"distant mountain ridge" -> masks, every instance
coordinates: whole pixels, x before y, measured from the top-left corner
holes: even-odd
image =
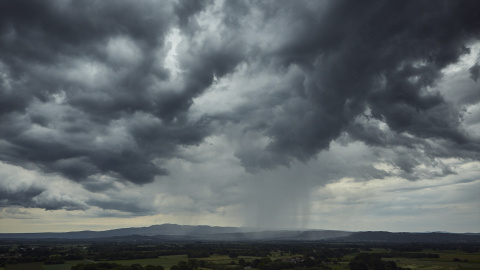
[[[166,224],[159,225],[154,225],[147,227],[136,227],[115,229],[103,231],[82,231],[66,232],[26,233],[0,233],[0,238],[63,238],[76,239],[113,237],[135,235],[151,236],[158,235],[202,235],[220,233],[236,233],[241,232],[240,228],[232,227],[222,227],[202,225],[196,226],[188,225]]]
[[[480,234],[472,233],[456,233],[434,232],[417,233],[397,232],[396,233],[390,232],[374,231],[376,232],[355,232],[348,236],[335,239],[336,242],[366,242],[389,243],[480,243]]]
[[[81,231],[57,233],[53,232],[43,233],[0,233],[0,239],[55,239],[121,241],[199,241],[317,241],[340,242],[362,242],[407,243],[421,242],[426,243],[480,243],[480,234],[468,233],[462,234],[437,232],[415,233],[371,232],[354,232],[331,230],[264,230],[256,228],[222,227],[202,225],[196,226],[188,225],[166,224],[154,225],[147,227],[125,228],[102,231]]]

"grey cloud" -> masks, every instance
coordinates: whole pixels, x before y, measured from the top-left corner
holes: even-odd
[[[91,207],[86,203],[76,198],[67,195],[55,194],[45,192],[34,198],[33,199],[34,204],[29,207],[42,208],[48,210],[57,210],[61,209],[66,210],[85,210]]]
[[[237,52],[238,46],[225,44],[210,48],[205,44],[198,47],[194,44],[186,44],[181,59],[182,77],[179,82],[180,89],[173,89],[160,83],[170,80],[170,74],[163,64],[166,53],[164,44],[166,35],[179,20],[180,25],[193,20],[194,15],[207,5],[197,1],[172,4],[147,1],[136,2],[122,1],[47,2],[25,1],[0,3],[0,31],[2,39],[0,57],[2,86],[0,93],[0,134],[4,141],[2,159],[10,163],[22,166],[29,164],[46,172],[57,172],[75,181],[83,181],[92,176],[101,174],[141,184],[152,182],[155,176],[168,174],[166,170],[153,163],[155,158],[167,158],[174,155],[178,146],[199,144],[209,132],[208,119],[190,121],[186,114],[192,103],[192,98],[201,94],[213,81],[214,73],[218,78],[232,71],[242,58]]]
[[[151,162],[151,158],[134,149],[125,149],[118,155],[100,149],[88,148],[88,141],[95,137],[105,129],[103,125],[131,111],[139,110],[148,105],[143,97],[145,92],[145,77],[156,76],[162,79],[155,71],[146,73],[146,69],[153,70],[149,55],[158,46],[162,46],[165,34],[172,18],[169,14],[168,6],[144,2],[134,5],[126,1],[104,2],[71,2],[67,3],[53,2],[17,1],[15,2],[2,2],[1,27],[3,33],[13,32],[13,37],[1,43],[2,47],[1,59],[8,81],[4,80],[12,89],[2,88],[1,95],[7,106],[2,106],[3,115],[0,122],[3,131],[1,136],[12,145],[5,151],[13,153],[6,159],[18,165],[27,162],[35,163],[46,172],[60,172],[74,180],[79,180],[95,173],[117,173],[121,177],[137,183],[151,182],[155,174],[165,174],[164,170],[155,167]],[[130,38],[146,51],[146,59],[133,73],[120,81],[118,85],[108,85],[109,89],[85,89],[77,82],[69,80],[63,69],[56,71],[56,67],[68,64],[69,59],[80,60],[91,58],[105,60],[97,46],[118,35]],[[46,110],[31,112],[32,103],[41,103],[46,107],[53,103],[54,95],[64,93],[66,105],[50,113]],[[53,135],[47,133],[30,135],[35,124],[52,130],[56,138],[48,138]],[[78,92],[99,93],[103,94],[104,99],[79,97]],[[45,78],[44,70],[52,70],[54,79]],[[22,126],[15,130],[9,125],[13,121],[18,121]],[[44,69],[40,71],[32,70],[31,66],[39,66]],[[61,119],[55,119],[56,113],[61,115]],[[104,65],[111,65],[106,60]]]
[[[40,194],[45,190],[40,188],[34,187],[30,187],[20,190],[11,191],[4,187],[0,191],[1,198],[0,203],[1,201],[2,206],[15,205],[27,207],[30,207],[36,204],[31,200]]]
[[[241,152],[237,154],[244,164],[255,164],[261,168],[270,168],[290,162],[295,159],[304,161],[313,157],[320,151],[328,149],[331,142],[347,130],[358,133],[351,123],[369,108],[372,117],[385,123],[397,134],[409,134],[419,140],[437,139],[451,142],[454,148],[473,147],[470,155],[460,157],[471,157],[478,149],[478,142],[464,133],[461,128],[462,110],[447,102],[438,92],[428,92],[425,88],[434,87],[442,76],[442,69],[458,61],[460,56],[469,53],[468,44],[479,38],[480,25],[473,10],[478,9],[478,4],[473,1],[462,2],[412,1],[392,2],[370,1],[363,3],[355,1],[335,1],[325,6],[319,5],[313,8],[307,4],[283,5],[268,16],[262,24],[268,25],[283,21],[290,22],[277,25],[293,25],[291,29],[275,29],[280,33],[288,35],[278,37],[279,42],[271,47],[261,47],[256,51],[266,66],[282,64],[287,68],[293,65],[300,67],[304,75],[303,83],[292,89],[279,105],[283,112],[271,119],[266,114],[262,133],[271,139],[270,144],[255,155]],[[379,143],[382,139],[380,134],[370,133],[369,141]],[[269,105],[265,99],[257,105]],[[256,160],[264,156],[264,161]],[[409,166],[399,166],[408,170]],[[314,16],[319,13],[325,16]],[[279,77],[283,73],[280,68]]]
[[[185,28],[194,23],[196,21],[192,19],[196,14],[205,9],[205,8],[208,4],[212,3],[212,1],[206,0],[197,1],[191,0],[182,0],[177,2],[174,8],[175,12],[178,17],[179,23],[178,21],[180,28]]]
[[[476,82],[478,82],[478,78],[480,78],[480,65],[477,63],[474,65],[469,69],[470,73],[470,77]]]
[[[17,206],[12,206],[14,207],[9,207],[1,208],[0,213],[0,219],[8,218],[21,219],[33,219],[34,217],[28,211],[24,211],[20,210],[21,208]]]
[[[47,210],[57,210],[61,209],[70,210],[84,210],[88,208],[86,204],[78,200],[65,195],[55,195],[51,193],[45,188],[33,186],[26,186],[19,188],[13,188],[6,186],[0,186],[0,206],[4,207],[7,206],[19,206],[29,208],[43,208]]]
[[[168,175],[166,160],[181,156],[179,148],[199,145],[210,135],[224,134],[229,137],[235,156],[246,170],[253,173],[319,158],[325,163],[322,183],[344,177],[364,179],[389,177],[392,173],[372,166],[373,155],[360,163],[336,165],[321,155],[336,142],[352,143],[359,140],[378,152],[377,160],[382,160],[403,171],[402,178],[415,179],[423,175],[417,169],[419,163],[441,167],[445,176],[455,171],[434,158],[452,157],[480,160],[480,143],[462,129],[463,106],[477,102],[474,91],[465,91],[465,98],[454,104],[434,88],[444,75],[442,70],[470,52],[468,46],[480,38],[477,1],[408,1],[252,2],[226,1],[219,7],[211,1],[156,2],[152,1],[46,1],[0,1],[0,160],[4,162],[48,173],[57,173],[80,184],[93,193],[115,190],[114,182],[144,184],[153,182],[157,176]],[[239,70],[244,70],[244,80],[267,74],[274,78],[271,83],[246,97],[246,103],[226,111],[192,116],[193,102],[223,78],[228,83]],[[43,193],[43,189],[28,189],[19,194],[5,193],[4,205],[22,203],[13,198],[25,196],[25,207],[42,207],[48,209],[82,209],[86,206],[72,198]],[[89,199],[88,205],[127,212],[154,213],[140,202],[128,203],[112,195],[107,200]],[[165,38],[178,27],[183,38],[176,48],[178,74],[171,72],[165,64],[169,48]],[[478,81],[478,69],[476,65],[470,69],[471,79]]]
[[[359,117],[347,127],[346,131],[348,136],[343,138],[346,144],[352,141],[361,141],[378,151],[378,158],[403,171],[399,176],[406,179],[414,180],[427,178],[431,178],[435,176],[444,176],[457,173],[453,168],[445,164],[438,159],[452,157],[459,157],[469,159],[478,160],[479,157],[474,145],[470,145],[458,146],[456,142],[438,138],[428,139],[412,136],[410,134],[398,133],[390,129],[382,129],[378,126],[379,121],[370,117]],[[424,165],[428,167],[441,169],[439,172],[419,172],[416,168],[420,165]]]
[[[130,200],[126,201],[125,199],[108,199],[107,201],[97,200],[92,198],[92,199],[88,201],[89,205],[98,207],[104,210],[114,210],[123,212],[129,215],[146,215],[156,213],[155,209],[151,207],[147,207],[143,206],[137,200],[137,202]],[[107,212],[103,212],[102,215],[108,216],[111,214]]]

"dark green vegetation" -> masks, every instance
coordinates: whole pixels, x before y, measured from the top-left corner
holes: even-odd
[[[439,270],[446,269],[480,269],[480,244],[464,243],[447,244],[433,243],[426,244],[414,243],[405,244],[369,243],[331,243],[314,241],[304,242],[283,241],[269,242],[143,242],[138,240],[115,242],[74,242],[62,241],[58,243],[52,241],[2,240],[0,244],[0,270],[102,270],[106,269],[119,270],[157,270],[166,269],[177,270],[222,269],[234,270],[247,269],[275,270],[286,269],[329,269],[333,270],[348,269],[368,270],[423,269]]]

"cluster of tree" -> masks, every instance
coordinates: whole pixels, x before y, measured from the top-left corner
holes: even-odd
[[[387,248],[393,251],[404,252],[421,252],[424,250],[433,250],[437,251],[448,250],[457,250],[471,253],[480,251],[480,244],[470,243],[424,243],[402,244],[390,244],[387,243],[383,244],[379,244],[371,247]]]
[[[350,261],[349,266],[350,270],[411,270],[406,268],[397,267],[396,263],[392,261],[382,261],[380,254],[370,253],[372,254],[366,253],[361,253],[355,257]]]
[[[200,268],[198,267],[206,267],[205,263],[207,262],[193,259],[189,259],[188,262],[182,261],[180,261],[175,265],[171,267],[170,266],[170,270],[196,270]]]
[[[387,253],[377,253],[380,257],[387,258],[401,257],[406,258],[439,258],[440,256],[439,254],[425,253],[414,253],[396,252],[391,252]]]
[[[179,245],[151,245],[145,246],[137,243],[133,244],[129,243],[110,243],[96,243],[92,245],[88,249],[88,254],[87,258],[90,259],[99,261],[112,260],[124,260],[139,259],[156,258],[160,256],[179,255],[186,254],[187,251]]]
[[[190,250],[188,251],[187,252],[187,257],[190,258],[208,258],[210,256],[210,252],[206,251],[198,250]]]
[[[162,255],[154,251],[151,252],[149,251],[138,252],[134,251],[123,251],[115,252],[111,251],[113,252],[104,252],[96,254],[93,257],[94,260],[124,260],[141,259],[156,258]]]
[[[167,255],[186,255],[190,258],[206,258],[213,254],[226,255],[234,260],[241,256],[267,257],[271,255],[271,251],[281,251],[282,254],[309,254],[305,257],[312,257],[319,262],[324,262],[329,260],[329,258],[339,258],[349,253],[357,251],[354,249],[347,249],[339,247],[329,248],[325,244],[309,242],[305,243],[298,242],[276,243],[265,243],[245,242],[241,243],[215,242],[173,243],[149,244],[139,243],[129,243],[123,242],[117,243],[107,242],[103,243],[99,242],[94,242],[89,245],[85,244],[80,245],[47,243],[45,246],[35,246],[21,245],[16,247],[13,252],[11,246],[4,246],[1,254],[8,255],[0,258],[0,265],[29,262],[43,262],[47,264],[61,264],[68,260],[79,260],[86,259],[98,261],[154,258]],[[293,265],[288,262],[278,261],[266,263],[274,265],[281,265],[280,268],[289,269]],[[199,261],[200,267],[217,268],[216,264],[203,261]],[[261,262],[257,261],[249,264],[254,266]]]
[[[80,253],[79,249],[75,247],[65,246],[35,246],[19,245],[17,246],[2,247],[0,250],[1,259],[0,257],[0,265],[13,264],[24,263],[39,262],[43,262],[47,264],[59,264],[64,263],[65,260],[80,260],[84,258]]]
[[[272,246],[268,244],[251,242],[241,243],[217,242],[197,242],[195,243],[191,243],[184,246],[185,249],[189,250],[189,252],[199,252],[212,254],[225,255],[231,256],[233,258],[240,256],[258,256],[262,257],[265,256],[270,255],[270,251],[272,250]]]
[[[337,264],[336,260],[329,259],[326,261],[320,258],[311,257],[307,256],[301,257],[296,257],[288,259],[280,259],[272,260],[268,256],[260,259],[256,259],[250,262],[246,262],[242,259],[239,260],[238,265],[244,267],[248,266],[259,269],[264,270],[274,270],[289,269],[306,268],[313,269],[311,268],[320,269],[330,269],[329,264]]]
[[[102,263],[81,264],[75,265],[77,266],[72,266],[71,270],[164,270],[164,267],[160,266],[147,265],[145,267],[139,264],[133,264],[129,266],[117,264],[118,263],[112,263],[100,262]]]
[[[50,259],[45,260],[44,264],[64,264],[65,262],[65,260],[63,256],[59,255],[52,255],[48,258]]]
[[[439,254],[422,253],[425,249],[438,251],[445,250],[456,250],[470,252],[478,251],[480,247],[478,244],[403,244],[371,243],[367,244],[355,243],[294,242],[175,242],[163,243],[123,242],[60,243],[50,242],[32,242],[24,243],[10,242],[6,243],[0,240],[0,265],[29,262],[43,262],[47,264],[60,264],[70,260],[80,260],[85,259],[98,261],[155,258],[168,255],[187,255],[189,260],[175,265],[173,269],[223,269],[227,268],[233,270],[249,267],[265,270],[305,268],[313,268],[326,269],[342,259],[347,255],[369,250],[370,254],[355,257],[350,263],[351,269],[400,269],[393,263],[383,263],[379,258],[405,257],[410,258],[438,258]],[[195,260],[195,258],[206,258],[214,254],[229,256],[233,260],[228,265],[206,260]],[[374,248],[379,248],[390,251],[371,255]],[[98,263],[94,266],[86,265],[79,269],[83,270],[102,266]],[[287,255],[283,258],[275,260],[272,254],[278,254]],[[242,256],[261,258],[250,261],[242,259]],[[119,269],[130,269],[120,265],[114,265]],[[104,264],[104,269],[115,269],[106,267],[111,267]],[[287,259],[288,254],[291,258]]]

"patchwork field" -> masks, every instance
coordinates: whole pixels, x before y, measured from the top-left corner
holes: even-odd
[[[43,263],[23,263],[19,264],[14,264],[6,265],[5,269],[8,270],[44,270],[43,265]]]
[[[436,251],[434,250],[425,250],[421,252],[439,254],[439,258],[407,258],[403,257],[387,258],[383,258],[384,261],[392,261],[396,263],[398,267],[407,268],[414,270],[420,269],[423,270],[467,270],[480,269],[480,252],[470,253],[453,250]],[[169,256],[161,256],[157,258],[147,259],[123,260],[106,261],[108,262],[126,265],[139,264],[143,266],[150,265],[160,265],[168,269],[176,264],[180,261],[188,261],[187,255],[171,255]],[[82,263],[93,263],[93,261],[85,260],[77,260],[75,261],[68,261],[64,264],[52,265],[46,265],[42,263],[31,263],[7,264],[4,268],[0,267],[0,270],[70,270],[72,266]],[[240,259],[250,262],[261,257],[243,256],[233,259],[226,255],[213,255],[207,258],[198,258],[199,261],[204,261],[215,264],[222,269],[227,269],[233,266],[232,262],[237,266]],[[354,258],[355,254],[350,254],[345,256],[335,264],[329,264],[328,267],[333,270],[344,270],[349,269],[348,263]],[[284,259],[302,256],[300,255],[287,255],[276,252],[272,252],[269,258],[273,261],[279,259]],[[387,249],[373,249],[365,253],[386,253]],[[209,269],[207,268],[198,268],[201,269]]]
[[[126,260],[106,261],[108,262],[115,263],[123,265],[126,265],[139,264],[143,266],[148,265],[160,265],[164,267],[167,269],[174,265],[175,265],[180,261],[186,261],[188,260],[187,255],[172,255],[168,256],[162,256],[157,258],[147,259]]]
[[[469,253],[454,251],[445,251],[439,252],[431,251],[432,253],[436,253],[440,255],[440,258],[436,259],[422,258],[423,259],[400,258],[389,258],[383,260],[395,261],[398,266],[405,268],[415,269],[436,270],[443,270],[480,269],[480,253]]]
[[[187,255],[171,255],[169,256],[163,256],[156,258],[146,259],[124,260],[106,261],[104,262],[115,263],[128,266],[134,264],[139,264],[143,266],[150,265],[160,265],[168,269],[176,264],[180,261],[188,261]],[[70,270],[72,266],[82,263],[88,264],[89,263],[93,263],[94,261],[85,260],[81,261],[68,261],[64,264],[50,265],[46,265],[42,263],[31,263],[9,264],[4,268],[0,268],[0,270]],[[234,260],[238,264],[238,260],[243,258],[246,261],[250,261],[258,257],[241,256],[237,259],[233,259],[228,256],[224,255],[214,255],[207,258],[198,258],[197,260],[209,261],[215,264],[223,265],[227,265]]]

